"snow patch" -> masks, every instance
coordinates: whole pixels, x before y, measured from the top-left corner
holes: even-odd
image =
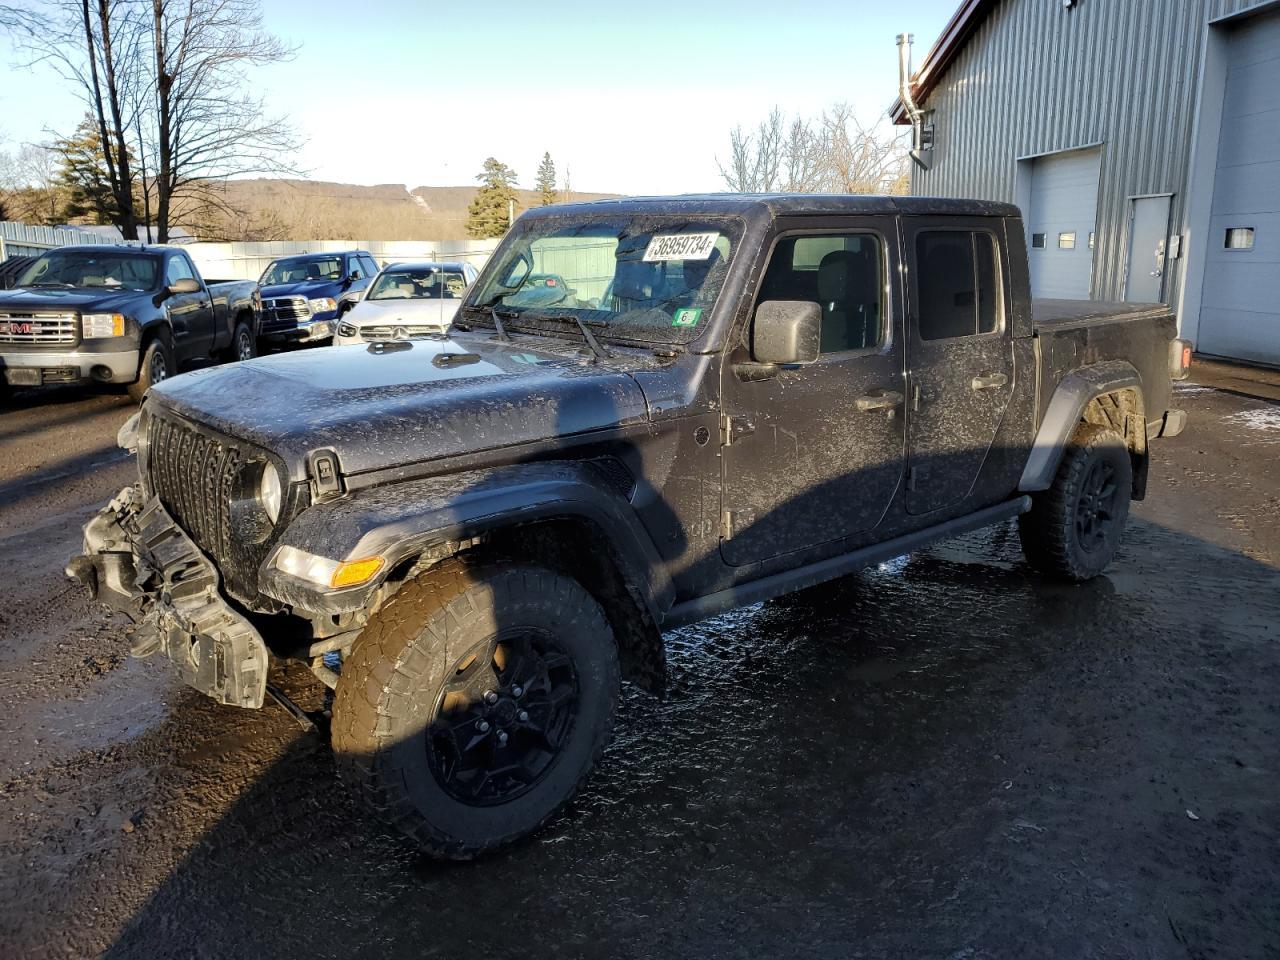
[[[1243,411],[1223,417],[1224,422],[1240,425],[1251,430],[1280,433],[1280,407],[1265,407],[1263,408]]]

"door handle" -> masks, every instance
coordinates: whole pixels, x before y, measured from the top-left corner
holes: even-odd
[[[868,412],[887,411],[891,413],[901,406],[904,399],[903,394],[889,390],[879,390],[857,398],[855,405],[860,412]]]
[[[971,382],[971,388],[976,391],[982,390],[997,389],[1006,385],[1009,379],[1007,375],[1003,373],[983,373],[973,378]]]

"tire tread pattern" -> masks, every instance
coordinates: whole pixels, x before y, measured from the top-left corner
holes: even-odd
[[[465,860],[513,842],[547,824],[572,798],[572,792],[531,829],[521,829],[477,843],[463,842],[436,829],[412,804],[406,776],[390,747],[395,726],[422,705],[412,696],[426,678],[437,676],[450,658],[448,635],[459,632],[465,622],[487,615],[487,605],[476,603],[494,573],[511,571],[511,566],[476,566],[460,556],[443,561],[415,579],[406,582],[364,628],[343,668],[333,704],[332,740],[339,776],[354,787],[364,805],[435,857]],[[608,630],[602,610],[575,582],[544,568],[529,567],[524,570],[523,597],[554,594],[564,603],[566,629],[577,625]],[[599,731],[579,785],[600,758],[611,731],[617,703],[616,691]],[[617,688],[617,656],[611,660],[613,690]],[[435,641],[426,645],[414,642],[425,632]],[[590,609],[575,609],[575,601],[590,600]],[[424,647],[435,650],[436,665]]]

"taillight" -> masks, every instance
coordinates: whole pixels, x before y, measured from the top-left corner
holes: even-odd
[[[1184,380],[1189,376],[1193,355],[1193,348],[1191,342],[1183,339],[1174,339],[1171,343],[1170,355],[1171,379],[1176,380]]]

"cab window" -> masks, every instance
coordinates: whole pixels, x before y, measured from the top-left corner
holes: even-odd
[[[876,347],[883,342],[884,294],[883,243],[874,233],[800,235],[784,237],[777,243],[762,282],[760,300],[793,300],[817,302],[822,307],[821,353],[830,354]]]
[[[916,238],[916,287],[918,299],[918,329],[921,340],[935,340],[992,333],[997,330],[1002,319],[1002,301],[995,238],[986,231],[922,231]]]
[[[194,271],[184,255],[175,255],[170,258],[166,267],[166,285],[171,286],[178,281],[184,279],[195,279]]]

